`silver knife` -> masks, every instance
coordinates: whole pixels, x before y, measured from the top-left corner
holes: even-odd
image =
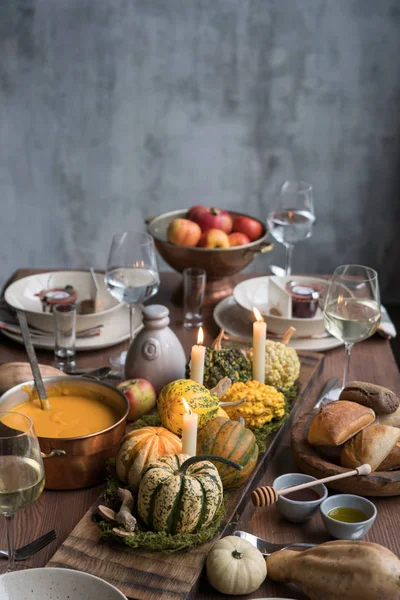
[[[320,407],[322,404],[324,399],[329,392],[338,385],[340,379],[336,378],[330,378],[323,387],[321,391],[318,399],[316,403],[313,408],[315,409]]]

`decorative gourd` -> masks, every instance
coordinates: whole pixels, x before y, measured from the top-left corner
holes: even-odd
[[[143,469],[147,464],[162,457],[167,454],[174,454],[182,452],[182,444],[180,438],[163,427],[153,427],[149,426],[132,431],[125,436],[122,441],[116,459],[116,469],[118,477],[125,483],[128,483],[132,490],[136,491],[138,488]]]
[[[268,576],[274,581],[295,583],[304,591],[311,600],[376,600],[380,598],[387,600],[400,600],[400,560],[388,549],[378,544],[360,541],[334,541],[322,544],[314,548],[300,552],[289,550],[273,553],[267,559]]]
[[[197,454],[206,454],[218,456],[230,459],[241,465],[243,469],[238,471],[224,464],[216,464],[224,489],[228,489],[237,487],[247,480],[256,465],[259,451],[254,434],[241,423],[222,417],[216,417],[198,432],[197,447]]]
[[[190,457],[183,454],[165,456],[145,467],[139,487],[137,507],[139,515],[148,528],[155,531],[174,534],[179,533],[188,533],[199,530],[209,524],[214,517],[223,500],[223,486],[216,467],[207,459],[212,458],[207,456]],[[222,459],[233,466],[235,463]]]
[[[235,536],[227,536],[217,541],[209,553],[207,558],[206,565],[207,575],[211,585],[221,593],[231,595],[246,595],[251,593],[258,589],[265,579],[267,575],[267,566],[264,558],[260,551],[247,541]]]
[[[219,407],[217,412],[215,416],[216,417],[224,417],[229,419],[229,417],[226,411],[220,407]]]
[[[10,362],[0,365],[0,395],[15,386],[25,382],[31,381],[33,378],[32,370],[28,362]],[[43,377],[66,376],[66,373],[49,365],[39,365],[40,372]]]
[[[219,381],[225,377],[229,377],[232,382],[241,381],[245,382],[252,378],[252,369],[250,360],[242,350],[238,348],[223,348],[222,345],[224,330],[221,330],[211,347],[206,348],[205,356],[204,377],[204,384],[209,390],[217,385]],[[188,365],[188,373],[190,373],[190,365]]]
[[[162,425],[177,435],[182,435],[183,415],[187,412],[182,401],[183,396],[189,405],[191,410],[199,415],[198,424],[199,429],[216,416],[220,406],[231,406],[233,403],[220,402],[218,396],[211,390],[200,384],[189,379],[179,379],[165,386],[161,391],[157,401],[158,405],[158,409]],[[241,403],[243,399],[237,399],[235,405]]]

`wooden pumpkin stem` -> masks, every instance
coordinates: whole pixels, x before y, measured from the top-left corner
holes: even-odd
[[[211,347],[214,350],[220,351],[222,348],[222,342],[224,335],[224,329],[221,329],[217,337],[212,344]]]
[[[222,462],[227,465],[238,470],[242,470],[243,466],[237,463],[223,457],[216,456],[210,455],[202,455],[200,456],[195,456],[191,457],[184,462],[179,469],[179,473],[185,474],[189,466],[198,462],[207,460],[212,461],[218,461]]]
[[[238,559],[242,559],[243,557],[243,556],[242,552],[241,552],[236,549],[232,552],[232,554],[233,558]]]
[[[293,326],[290,326],[284,334],[280,342],[286,345],[287,345],[294,334],[296,330]]]

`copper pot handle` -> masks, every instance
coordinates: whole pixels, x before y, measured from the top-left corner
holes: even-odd
[[[52,449],[51,452],[47,454],[42,452],[41,453],[42,458],[46,459],[49,458],[66,455],[66,451],[61,449]]]
[[[249,249],[244,253],[244,257],[245,256],[249,254],[253,255],[260,254],[265,254],[269,252],[274,248],[274,244],[269,242],[265,242],[267,243],[264,243],[258,247],[253,249]]]

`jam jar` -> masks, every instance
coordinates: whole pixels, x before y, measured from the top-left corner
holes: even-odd
[[[292,318],[313,318],[316,314],[318,307],[320,292],[319,286],[313,286],[312,284],[302,283],[298,283],[291,281],[285,286],[292,299]]]

